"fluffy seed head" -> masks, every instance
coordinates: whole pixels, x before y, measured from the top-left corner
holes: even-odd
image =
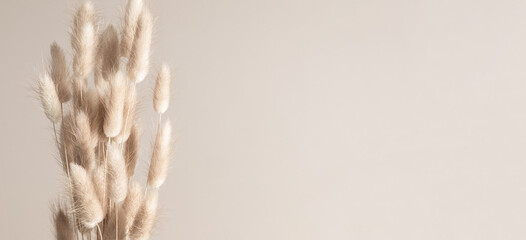
[[[154,110],[160,114],[164,113],[167,109],[169,105],[170,95],[170,89],[171,75],[170,70],[166,64],[163,64],[157,76],[154,91]]]
[[[78,150],[79,150],[79,160],[82,166],[90,172],[96,167],[97,161],[96,162],[95,148],[97,144],[97,137],[93,136],[88,116],[83,111],[79,111],[76,116],[76,124],[74,133],[76,140],[75,142]]]
[[[126,8],[122,30],[121,43],[121,52],[124,57],[128,57],[130,52],[135,35],[136,30],[137,26],[137,22],[142,11],[143,5],[143,0],[128,0]]]
[[[40,75],[38,83],[38,92],[41,102],[43,108],[46,116],[50,120],[54,123],[58,123],[61,117],[61,104],[59,100],[55,86],[49,75],[46,72]]]
[[[113,202],[118,203],[122,202],[126,197],[128,186],[127,188],[128,180],[126,170],[125,161],[119,145],[115,143],[109,143],[108,146],[108,187],[109,197]]]
[[[150,12],[147,8],[143,8],[140,16],[138,22],[134,40],[130,54],[129,61],[127,66],[128,74],[129,79],[137,83],[143,81],[147,74],[149,69],[150,59],[151,39],[152,41],[153,22],[152,17]]]
[[[128,178],[129,178],[134,175],[139,155],[139,150],[140,132],[139,128],[137,124],[133,124],[135,125],[132,127],[130,135],[128,139],[125,143],[125,158],[127,170],[127,174]]]
[[[67,172],[67,164],[74,161],[75,147],[75,138],[74,133],[75,125],[75,121],[72,115],[73,114],[69,114],[64,116],[62,123],[61,121],[60,136],[60,151],[61,163],[64,171]]]
[[[101,52],[102,50],[101,66],[102,76],[104,79],[108,79],[112,78],[116,74],[119,69],[120,59],[120,55],[119,40],[117,32],[114,27],[111,25],[104,29],[106,30],[102,33],[99,46],[102,46]]]
[[[104,121],[104,132],[107,137],[115,137],[121,130],[123,122],[123,115],[124,103],[126,95],[126,84],[125,79],[122,73],[118,72],[115,76],[115,78],[111,80],[110,85],[111,91],[110,95],[105,103],[105,107],[106,115]]]
[[[105,169],[106,169],[104,165],[100,165],[93,171],[92,175],[92,179],[96,193],[102,208],[104,215],[106,215],[107,211],[108,202],[107,197],[108,197],[107,192],[107,180],[106,173]]]
[[[67,102],[71,97],[71,82],[70,82],[68,69],[64,53],[62,49],[58,45],[55,41],[50,48],[51,57],[50,74],[52,79],[56,86],[58,96],[61,103]]]
[[[96,226],[103,218],[103,211],[97,195],[92,183],[91,179],[88,175],[85,169],[78,165],[73,162],[70,166],[72,185],[73,190],[74,206],[74,210],[79,222],[86,228],[90,229]]]
[[[137,96],[135,84],[128,84],[125,101],[123,111],[123,126],[119,134],[114,138],[116,142],[121,143],[126,142],[129,137],[136,118],[136,109],[137,103],[136,94]]]
[[[155,189],[151,189],[153,190],[149,191],[136,216],[136,217],[130,230],[130,239],[135,240],[144,240],[149,239],[155,221],[157,209],[158,201],[158,191]]]
[[[148,177],[148,183],[151,187],[155,188],[159,188],[164,182],[166,178],[169,165],[171,150],[170,146],[171,144],[171,126],[170,121],[166,121],[162,129],[158,130],[153,149],[152,157],[149,168]]]
[[[137,213],[138,212],[142,202],[142,190],[140,186],[137,182],[132,182],[129,186],[128,194],[122,205],[122,207],[119,211],[120,214],[119,219],[120,223],[119,228],[119,236],[125,236],[129,231],[133,223]]]
[[[74,17],[74,19],[71,36],[71,44],[74,51],[73,67],[75,79],[84,79],[91,71],[93,67],[96,43],[96,33],[94,19],[94,10],[92,2],[87,1],[78,9]]]

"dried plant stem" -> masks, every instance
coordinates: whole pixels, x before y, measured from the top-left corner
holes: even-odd
[[[118,215],[119,217],[118,212],[118,206],[116,206],[115,209],[115,213],[116,217],[115,226],[116,230],[115,231],[115,239],[118,240]]]
[[[97,224],[97,229],[101,240],[102,240],[103,236],[102,238],[102,234],[99,224]]]

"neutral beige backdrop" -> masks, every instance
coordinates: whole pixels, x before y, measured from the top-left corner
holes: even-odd
[[[176,120],[177,152],[168,180],[161,190],[162,219],[153,239],[223,240],[309,240],[342,239],[465,240],[526,239],[526,1],[452,0],[448,1],[414,0],[247,0],[152,0],[151,7],[158,18],[153,59],[154,67],[166,60],[175,70],[174,101],[168,114]],[[54,156],[51,126],[33,98],[29,85],[48,60],[48,46],[54,40],[69,48],[67,33],[72,10],[79,2],[71,0],[3,0],[0,9],[0,153],[0,239],[54,239],[49,206],[63,190],[63,180]],[[94,0],[100,15],[110,23],[116,23],[125,0],[111,1]],[[150,133],[155,121],[150,101],[152,84],[151,78],[140,86],[144,100],[142,122]],[[151,134],[144,134],[143,158],[147,161]],[[139,173],[145,173],[145,165],[141,163]]]

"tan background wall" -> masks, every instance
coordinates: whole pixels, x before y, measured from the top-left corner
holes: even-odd
[[[320,0],[223,0],[152,0],[151,5],[157,20],[154,66],[165,60],[176,70],[174,101],[168,115],[176,120],[177,154],[168,180],[161,191],[162,221],[153,239],[224,240],[394,239],[413,240],[455,239],[462,240],[526,239],[526,1],[463,0],[456,1]],[[63,178],[54,157],[51,127],[28,87],[48,58],[48,46],[54,40],[69,48],[67,33],[72,10],[79,2],[70,0],[3,0],[0,7],[0,64],[2,72],[0,83],[0,239],[52,239],[50,204],[63,189]],[[150,79],[140,86],[144,100],[142,122],[150,133],[155,122],[150,101],[152,84]],[[115,24],[125,0],[111,1],[94,0],[100,15]],[[143,156],[148,158],[151,134],[145,134]],[[145,164],[140,164],[139,173],[145,173]]]

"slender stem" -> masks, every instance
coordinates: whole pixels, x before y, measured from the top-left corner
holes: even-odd
[[[116,231],[115,229],[116,234],[115,236],[116,240],[118,240],[118,206],[119,205],[115,204],[115,210],[116,218],[115,225]]]
[[[106,186],[107,186],[107,173],[108,163],[107,165],[108,150],[107,146],[104,146],[107,144],[103,144],[104,157],[104,177],[105,189],[103,192],[103,202],[104,200],[103,206],[106,206],[107,209],[105,210],[110,211],[111,203],[111,199],[109,202],[107,207],[106,204],[107,204],[106,197],[106,193],[108,190]],[[108,144],[111,142],[110,138],[108,138]]]
[[[102,238],[102,232],[101,232],[99,224],[97,224],[97,228],[100,238],[100,240],[102,240],[103,236]]]

